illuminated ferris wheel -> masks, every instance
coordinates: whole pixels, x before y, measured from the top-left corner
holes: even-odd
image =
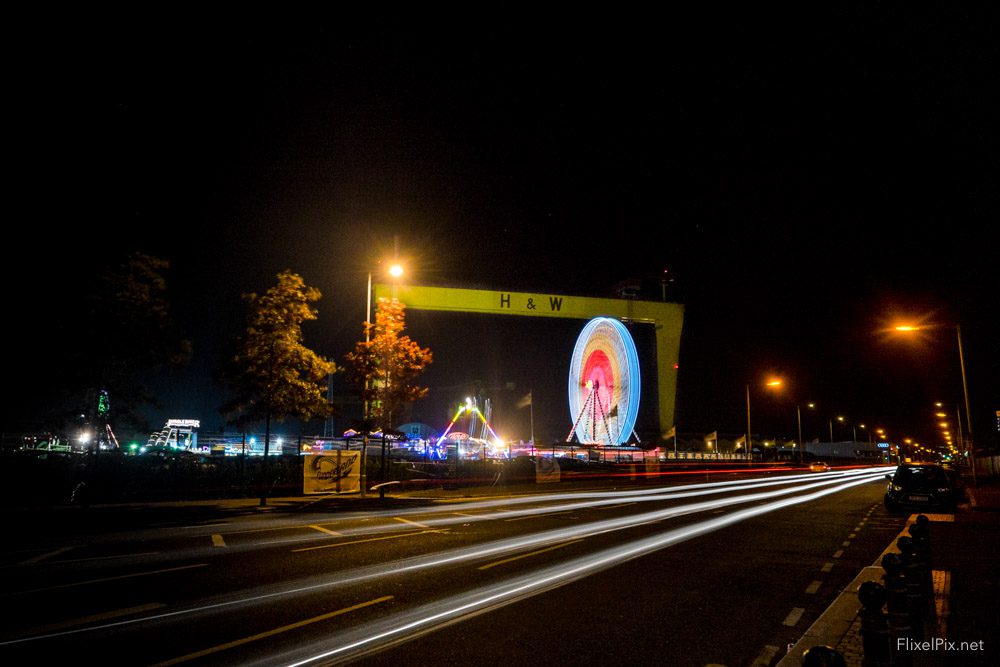
[[[570,413],[574,423],[567,440],[571,440],[574,434],[581,443],[600,443],[604,445],[619,445],[625,443],[633,433],[638,412],[641,382],[638,357],[634,341],[625,326],[618,320],[600,316],[587,323],[577,339],[570,366],[568,389]]]

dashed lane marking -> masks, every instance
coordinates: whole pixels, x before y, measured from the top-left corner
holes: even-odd
[[[831,562],[826,562],[821,568],[821,572],[828,573],[832,571],[834,564]]]
[[[400,522],[416,526],[420,528],[426,529],[430,529],[431,527],[425,524],[410,520],[400,517],[392,517],[396,520]]]
[[[557,549],[572,545],[584,541],[582,540],[574,540],[545,548],[505,559],[486,564],[477,568],[480,570],[486,570],[497,566],[540,554]]]
[[[804,608],[794,607],[783,621],[783,626],[794,627],[799,622],[805,610]]]
[[[812,595],[816,593],[822,584],[822,581],[818,580],[813,580],[805,590],[806,594]]]
[[[309,528],[334,536],[338,537],[343,536],[343,533],[328,529],[318,525],[310,525]]]
[[[221,534],[212,534],[211,537],[213,547],[223,548],[227,546],[223,537]]]

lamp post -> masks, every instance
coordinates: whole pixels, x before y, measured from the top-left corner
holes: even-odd
[[[748,465],[752,465],[751,423],[750,414],[750,383],[746,383],[746,407],[747,421],[746,444],[748,460]],[[765,386],[769,388],[776,389],[783,385],[782,379],[773,378],[766,381]]]
[[[371,427],[370,420],[370,403],[368,397],[370,378],[366,376],[363,406],[363,417],[364,431],[362,443],[362,459],[360,475],[361,489],[361,496],[365,498],[367,477],[366,473],[367,461],[367,452]],[[365,343],[369,346],[371,339],[371,324],[372,286],[373,272],[369,270],[367,276]],[[388,268],[389,275],[395,279],[401,277],[404,271],[403,266],[394,261]],[[383,437],[383,481],[385,480],[384,471],[385,446]]]
[[[799,457],[799,463],[802,464],[804,463],[804,444],[802,440],[802,435],[801,408],[798,404],[796,407],[797,413],[798,437]]]
[[[905,333],[946,326],[954,328],[956,333],[964,402],[966,409],[966,429],[969,461],[972,470],[973,484],[977,485],[977,477],[971,420],[970,404],[968,391],[963,347],[960,324],[948,325],[920,325],[900,324],[893,327],[896,331]]]
[[[970,404],[967,385],[964,357],[960,325],[956,324],[955,326],[957,338],[959,357],[964,399],[966,410],[967,427],[966,432],[968,436],[970,463],[972,469],[973,479],[973,484],[977,486],[977,477],[974,444],[972,434]]]
[[[750,414],[750,384],[747,382],[746,389],[746,401],[747,423],[747,429],[745,441],[745,445],[747,454],[748,465],[752,465],[751,427]]]
[[[805,449],[802,432],[801,404],[796,405],[798,428],[799,450],[799,460],[800,464],[804,464],[804,449]],[[806,406],[810,409],[815,409],[815,403],[807,403]]]
[[[367,477],[366,473],[367,465],[367,453],[370,432],[368,391],[369,387],[369,379],[366,375],[365,380],[363,407],[363,434],[360,473],[360,483],[361,497],[366,497],[366,491]],[[370,269],[367,276],[365,334],[366,350],[370,343],[372,275]]]

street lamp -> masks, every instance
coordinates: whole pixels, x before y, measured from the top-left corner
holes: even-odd
[[[362,498],[366,495],[366,485],[367,481],[366,472],[370,427],[370,417],[368,393],[370,379],[366,376],[363,406],[363,417],[364,431],[362,443],[362,460],[360,473],[361,493]],[[365,332],[366,348],[370,341],[371,329],[372,279],[373,275],[370,269],[367,275],[367,286]],[[401,264],[395,262],[388,267],[388,274],[395,279],[403,276],[404,270]],[[385,448],[383,443],[383,480],[384,482]],[[384,486],[382,492],[384,495]]]
[[[799,452],[799,460],[800,464],[804,464],[804,443],[802,433],[801,405],[796,404],[798,428]],[[808,403],[807,407],[811,409],[815,408],[815,403]]]
[[[959,324],[949,325],[914,325],[905,323],[896,325],[894,329],[899,332],[906,333],[915,332],[925,329],[944,327],[951,327],[955,329],[956,333],[964,401],[966,409],[966,432],[968,436],[968,452],[973,478],[973,484],[977,485],[977,478],[971,419],[970,404],[967,383],[961,329]]]
[[[746,400],[747,422],[747,428],[746,437],[744,443],[747,455],[748,465],[752,466],[752,448],[750,438],[751,431],[750,410],[750,384],[746,383]]]
[[[746,403],[747,425],[747,430],[745,443],[748,459],[748,465],[752,465],[751,423],[750,414],[750,384],[746,383]],[[779,388],[783,385],[783,381],[778,378],[771,378],[766,381],[765,386],[770,389],[775,389]]]

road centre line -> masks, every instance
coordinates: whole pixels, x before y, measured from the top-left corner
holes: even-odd
[[[604,510],[617,508],[624,507],[637,504],[637,501],[623,503],[612,505],[602,506],[596,507],[593,509],[600,510]]]
[[[333,548],[362,543],[393,539],[433,533],[440,533],[447,532],[447,529],[431,529],[419,531],[389,535],[345,542],[294,549],[291,552],[302,552],[329,548]]]
[[[566,511],[551,512],[539,514],[534,514],[526,516],[514,517],[515,518],[504,519],[505,522],[510,522],[547,517],[572,513],[574,510],[564,510]]]
[[[394,520],[404,523],[416,526],[420,528],[426,529],[430,529],[431,527],[425,524],[414,521],[409,520],[401,517],[393,517]]]
[[[63,584],[23,591],[14,592],[13,595],[20,595],[60,589],[105,582],[174,572],[204,567],[208,567],[208,563],[197,564],[164,569],[103,578]]]
[[[76,547],[73,546],[69,546],[60,548],[21,562],[17,565],[30,565],[66,552]]]
[[[232,648],[270,637],[285,632],[296,629],[318,622],[332,618],[393,599],[393,595],[388,595],[307,619],[226,643],[158,663],[152,667],[166,667],[199,658]]]
[[[572,545],[583,541],[585,540],[579,539],[551,546],[546,548],[523,554],[494,562],[478,567],[477,569],[482,571],[497,566],[550,551]]]
[[[34,632],[46,634],[81,625],[98,622],[103,622],[123,617],[157,610],[167,606],[162,603],[149,603],[143,605],[106,612],[69,620],[44,626],[39,628],[34,628]]]

